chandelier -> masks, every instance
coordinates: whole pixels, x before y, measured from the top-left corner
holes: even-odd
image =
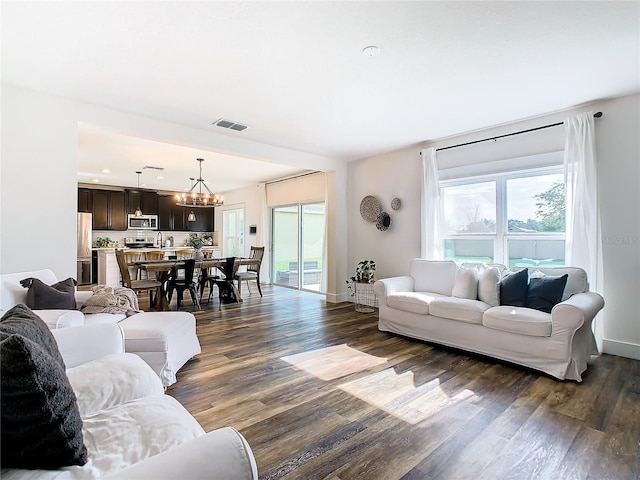
[[[176,197],[177,200],[176,205],[180,206],[202,208],[208,208],[222,206],[224,203],[222,197],[213,193],[205,183],[202,177],[202,163],[204,159],[198,158],[200,174],[198,178],[189,178],[192,182],[192,186],[189,191],[182,194],[177,194]]]

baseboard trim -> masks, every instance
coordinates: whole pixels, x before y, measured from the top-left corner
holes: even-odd
[[[335,294],[327,293],[326,295],[325,293],[326,301],[329,303],[340,303],[346,301],[346,294]]]
[[[640,345],[626,342],[611,340],[607,339],[603,339],[603,353],[614,355],[637,360],[640,360]]]

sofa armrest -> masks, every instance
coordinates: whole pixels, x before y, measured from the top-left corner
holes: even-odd
[[[551,313],[552,317],[552,328],[553,334],[560,333],[567,331],[575,331],[583,325],[590,325],[595,316],[604,306],[604,300],[602,296],[594,292],[584,292],[575,294],[566,300],[554,306]]]
[[[410,276],[399,276],[397,277],[393,277],[377,280],[374,285],[374,290],[379,300],[381,299],[385,299],[389,294],[397,292],[414,291],[414,279]]]
[[[122,331],[118,324],[112,323],[97,324],[71,327],[52,330],[52,333],[55,338],[64,361],[67,368],[71,368],[101,357],[115,353],[124,353],[124,336]]]
[[[245,480],[258,479],[257,466],[254,456],[249,445],[243,436],[236,430],[230,427],[225,427],[208,433],[169,450],[163,452],[105,477],[104,480],[130,480],[151,479],[158,480],[169,479],[173,480],[183,478],[217,480]]]

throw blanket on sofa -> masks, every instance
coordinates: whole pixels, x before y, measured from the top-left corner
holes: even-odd
[[[138,299],[134,291],[128,288],[122,287],[112,287],[104,285],[99,285],[92,288],[93,294],[84,304],[81,308],[81,312],[88,314],[99,313],[121,314],[125,313],[127,317],[140,312],[139,308]]]

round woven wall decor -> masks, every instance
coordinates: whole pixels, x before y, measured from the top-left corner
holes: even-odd
[[[376,220],[376,228],[381,231],[384,231],[388,229],[392,223],[390,215],[386,212],[381,212],[378,216]]]
[[[401,201],[400,199],[396,197],[397,198],[393,198],[391,202],[391,208],[394,210],[399,210],[401,207]]]
[[[381,212],[382,207],[380,202],[375,196],[368,195],[363,198],[360,205],[360,212],[363,219],[370,222],[375,222]]]

